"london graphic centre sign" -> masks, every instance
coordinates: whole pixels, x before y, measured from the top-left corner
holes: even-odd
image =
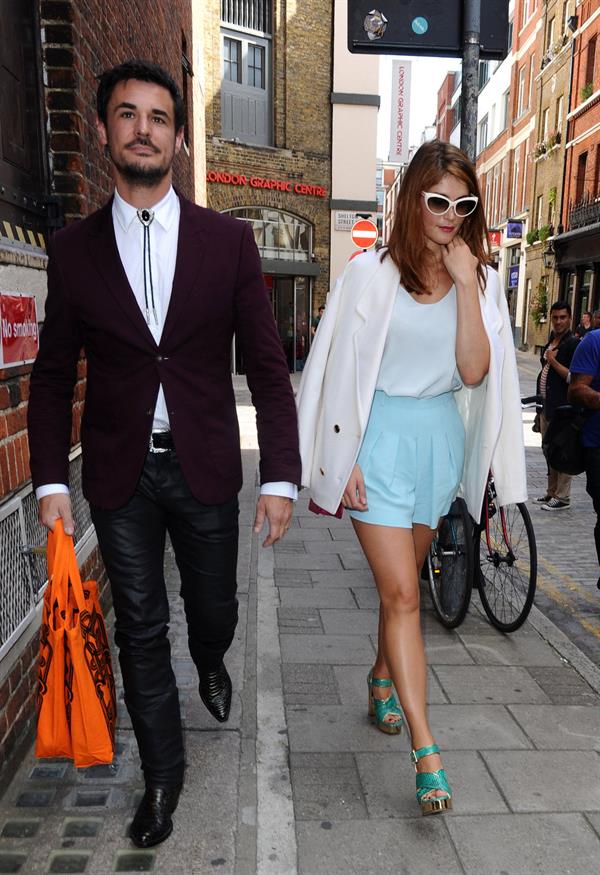
[[[281,191],[303,196],[311,196],[323,198],[327,197],[327,189],[321,186],[304,183],[253,176],[247,176],[243,174],[220,171],[208,171],[206,178],[208,183],[215,183],[238,186],[248,186],[254,188]]]

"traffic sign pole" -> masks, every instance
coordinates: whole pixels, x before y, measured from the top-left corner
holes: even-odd
[[[474,164],[476,158],[477,122],[479,82],[480,40],[481,6],[481,0],[464,0],[463,9],[463,41],[462,64],[461,103],[461,131],[460,146]]]
[[[351,238],[352,242],[356,247],[365,251],[375,246],[379,237],[377,225],[372,221],[368,219],[362,219],[354,223],[351,233]]]

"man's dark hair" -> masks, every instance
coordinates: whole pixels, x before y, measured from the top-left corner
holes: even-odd
[[[566,310],[569,316],[573,315],[572,314],[571,305],[566,301],[562,300],[558,300],[553,303],[550,309],[550,314],[556,310]]]
[[[320,311],[325,309],[324,305],[320,305],[318,309],[319,313]]]
[[[114,88],[120,82],[133,79],[157,84],[168,90],[173,98],[174,106],[174,119],[176,132],[184,126],[186,113],[182,95],[177,85],[171,76],[163,68],[152,62],[133,58],[105,71],[97,77],[99,83],[97,91],[97,113],[101,121],[106,125],[107,121],[107,107]]]

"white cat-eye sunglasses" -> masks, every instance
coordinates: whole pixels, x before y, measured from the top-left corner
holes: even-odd
[[[447,197],[438,193],[427,192],[423,191],[421,196],[425,199],[425,204],[430,213],[437,216],[442,216],[452,208],[454,208],[455,213],[458,217],[463,218],[473,213],[477,207],[479,200],[478,196],[465,196],[452,201]]]

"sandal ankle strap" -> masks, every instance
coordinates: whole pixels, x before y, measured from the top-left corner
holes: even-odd
[[[392,680],[388,678],[376,678],[372,676],[369,676],[368,681],[371,686],[387,688],[392,686]]]
[[[419,760],[427,756],[440,753],[440,747],[436,744],[426,747],[424,747],[411,751],[411,760],[415,766]]]

